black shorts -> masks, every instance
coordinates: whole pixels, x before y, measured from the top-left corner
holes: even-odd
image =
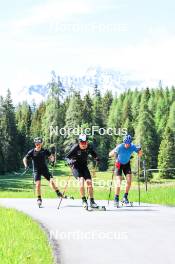
[[[118,176],[122,176],[122,171],[125,175],[130,174],[131,174],[131,170],[130,161],[128,163],[124,164],[122,164],[118,162],[116,164],[116,175]]]
[[[51,177],[52,179],[53,177],[49,171],[48,168],[46,171],[46,169],[44,170],[34,170],[33,175],[35,182],[38,181],[42,180],[41,179],[41,176],[44,176],[45,179],[49,181],[50,181]]]
[[[91,175],[89,170],[87,166],[81,167],[74,165],[72,167],[71,165],[72,172],[74,177],[76,178],[80,178],[82,177],[86,180],[91,180]]]

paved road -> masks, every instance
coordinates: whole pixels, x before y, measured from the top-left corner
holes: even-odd
[[[43,203],[43,208],[37,208],[35,199],[0,199],[0,205],[16,208],[30,215],[42,223],[49,231],[50,237],[55,239],[58,243],[57,249],[60,255],[60,263],[69,264],[111,264],[115,263],[120,264],[175,264],[175,208],[152,205],[141,205],[140,208],[137,204],[132,208],[123,208],[115,209],[111,203],[106,212],[88,212],[81,208],[81,204],[80,200],[64,200],[61,208],[57,211],[57,201],[53,199],[46,199]],[[105,205],[106,201],[100,201],[98,204]]]

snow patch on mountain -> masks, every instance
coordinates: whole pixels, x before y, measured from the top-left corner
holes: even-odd
[[[71,92],[71,90],[77,90],[81,92],[81,94],[85,94],[88,92],[92,93],[96,84],[103,95],[106,90],[111,90],[113,93],[118,95],[128,90],[129,89],[134,90],[135,88],[140,89],[147,87],[157,87],[160,80],[151,79],[147,79],[147,80],[140,78],[133,73],[123,72],[112,69],[104,69],[100,67],[89,67],[83,76],[60,76],[60,80],[62,87],[65,91],[65,95]],[[33,85],[24,87],[18,94],[15,101],[19,102],[20,101],[25,100],[30,103],[34,101],[37,104],[46,99],[49,93],[49,89],[47,84],[39,84]]]

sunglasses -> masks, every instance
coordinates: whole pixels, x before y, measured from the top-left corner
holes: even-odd
[[[85,145],[87,144],[87,141],[80,141],[80,144]]]

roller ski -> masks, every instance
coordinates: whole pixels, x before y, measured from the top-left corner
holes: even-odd
[[[66,199],[70,199],[74,200],[74,197],[72,196],[64,195],[64,193],[62,193],[59,191],[57,191],[57,197],[59,198]]]
[[[89,211],[106,211],[106,207],[104,206],[98,206],[96,207],[91,207],[90,206]]]
[[[63,199],[70,199],[74,200],[74,197],[73,196],[69,196],[65,195],[64,197],[63,195]]]
[[[119,208],[120,208],[120,204],[118,199],[117,201],[115,198],[114,203],[114,207]]]
[[[41,208],[42,206],[42,200],[43,199],[39,198],[37,200],[38,207]]]
[[[91,198],[90,203],[89,211],[106,211],[106,207],[104,206],[98,206],[95,202],[93,198],[92,200]]]
[[[121,200],[121,205],[124,206],[129,207],[133,207],[133,202],[130,202],[127,197],[123,197],[122,202]]]

